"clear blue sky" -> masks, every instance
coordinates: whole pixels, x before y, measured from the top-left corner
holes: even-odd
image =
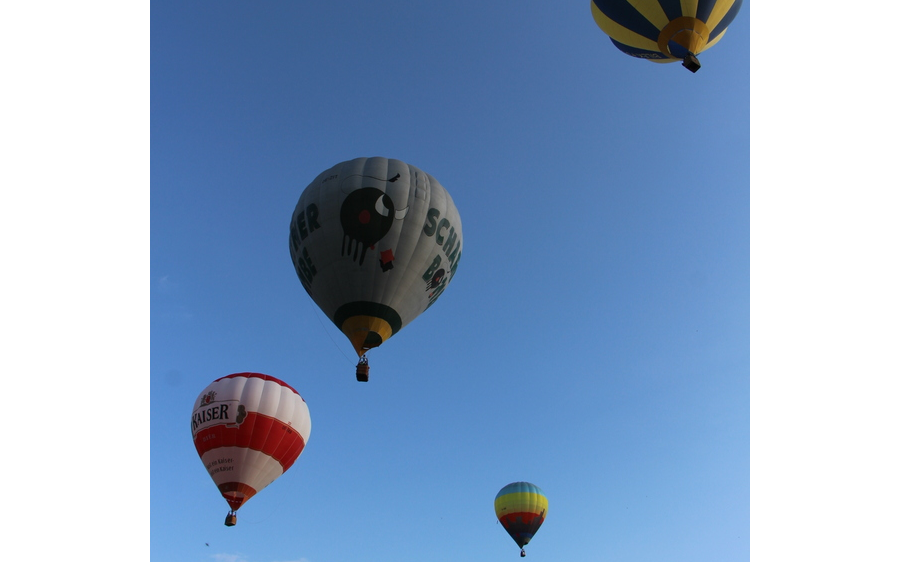
[[[525,479],[543,487],[550,504],[547,520],[528,550],[532,560],[609,559],[722,562],[749,560],[749,12],[740,16],[719,46],[704,54],[700,73],[634,60],[619,53],[591,19],[588,2],[461,2],[428,6],[420,2],[217,4],[158,1],[151,5],[151,558],[163,562],[211,559],[257,562],[311,561],[497,560],[518,558],[518,549],[493,516],[493,496],[507,483]],[[465,247],[457,275],[437,304],[369,356],[373,373],[368,385],[355,382],[350,342],[316,309],[295,276],[287,248],[288,223],[301,190],[324,169],[358,156],[395,157],[433,174],[452,195],[462,217]],[[194,398],[216,377],[248,369],[278,376],[293,385],[309,403],[313,427],[308,447],[291,470],[245,505],[234,529],[222,526],[227,507],[195,454],[187,426]]]

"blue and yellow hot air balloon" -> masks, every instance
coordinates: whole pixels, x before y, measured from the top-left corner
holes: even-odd
[[[591,10],[597,25],[607,34],[618,49],[631,56],[662,63],[682,61],[684,66],[695,73],[701,66],[696,56],[719,41],[740,9],[743,0],[591,0]]]
[[[521,550],[520,556],[525,557],[524,545],[528,544],[542,524],[546,516],[548,505],[548,501],[540,488],[533,484],[526,482],[515,482],[503,487],[495,498],[494,505],[497,518]]]

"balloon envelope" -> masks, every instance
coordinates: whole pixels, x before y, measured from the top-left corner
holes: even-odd
[[[743,0],[591,0],[591,9],[595,22],[607,34],[618,49],[631,56],[662,63],[685,59],[688,55],[697,55],[719,41],[740,9]]]
[[[203,463],[222,495],[234,511],[289,469],[303,451],[310,435],[311,422],[307,405],[297,391],[275,377],[257,373],[237,373],[216,380],[203,390],[196,400],[192,415],[192,434],[196,449]]]
[[[541,489],[533,484],[526,482],[516,482],[507,485],[501,489],[495,498],[494,504],[496,516],[506,530],[520,548],[528,544],[544,521],[548,507],[548,502]]]
[[[319,307],[348,338],[359,356],[390,338],[435,302],[454,276],[462,254],[463,237],[459,214],[449,194],[434,177],[399,160],[376,157],[356,159],[340,163],[321,173],[301,194],[290,224],[289,248],[295,270],[304,288]]]

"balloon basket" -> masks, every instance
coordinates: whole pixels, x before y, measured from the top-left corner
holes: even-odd
[[[236,525],[237,519],[236,514],[232,512],[230,512],[226,517],[225,522],[225,526],[232,526]]]
[[[357,365],[356,370],[356,375],[357,381],[362,382],[367,382],[369,378],[369,366],[366,358],[363,355]]]
[[[695,73],[699,70],[701,66],[699,60],[693,54],[689,54],[684,57],[682,65],[693,73]]]

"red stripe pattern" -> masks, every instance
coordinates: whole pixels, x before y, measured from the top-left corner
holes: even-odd
[[[218,447],[233,446],[252,449],[271,456],[280,463],[284,471],[291,467],[306,446],[303,437],[291,427],[271,417],[254,412],[250,412],[239,426],[217,425],[200,430],[194,440],[196,450],[201,457],[207,452]]]

